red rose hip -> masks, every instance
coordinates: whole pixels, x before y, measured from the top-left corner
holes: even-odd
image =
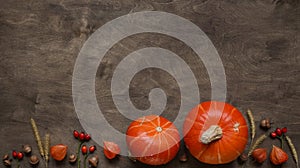
[[[88,150],[86,145],[83,145],[81,148],[82,155],[83,153],[84,155],[87,154],[87,150]]]
[[[276,132],[273,132],[269,135],[273,138],[276,138],[277,135]]]
[[[12,156],[13,158],[17,158],[18,153],[16,151],[12,151]]]
[[[89,141],[91,138],[92,137],[88,134],[85,134],[84,140],[87,141]]]
[[[280,128],[276,128],[276,130],[275,131],[278,136],[281,136],[282,134],[282,132]]]
[[[17,155],[17,157],[19,160],[23,159],[24,154],[21,152],[20,151]]]
[[[73,136],[76,138],[80,137],[79,136],[79,132],[76,130],[73,131]]]
[[[82,131],[79,135],[79,138],[81,141],[85,140],[85,135]]]
[[[287,127],[283,127],[281,130],[282,133],[287,133]]]
[[[92,153],[96,150],[96,146],[92,145],[94,146],[90,146],[89,148],[89,152]]]

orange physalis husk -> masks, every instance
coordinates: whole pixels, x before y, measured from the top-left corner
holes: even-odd
[[[65,157],[67,153],[68,148],[67,146],[62,144],[57,144],[59,145],[52,146],[50,149],[50,153],[53,159],[57,161],[62,161]]]
[[[119,154],[120,154],[121,151],[118,145],[113,142],[105,141],[104,142],[104,147],[103,151],[105,156],[109,159],[113,159],[114,158]]]
[[[262,163],[267,159],[267,150],[264,148],[259,148],[255,149],[252,153],[252,157],[257,161],[255,162]]]
[[[270,158],[271,162],[275,165],[280,165],[287,161],[288,160],[288,156],[287,153],[280,148],[274,145],[273,144],[272,152],[271,150]]]

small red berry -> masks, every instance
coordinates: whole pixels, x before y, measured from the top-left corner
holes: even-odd
[[[83,154],[87,154],[87,146],[85,145],[84,144],[81,148],[82,155]]]
[[[82,131],[79,135],[79,138],[82,142],[85,138],[85,135]]]
[[[280,128],[276,128],[275,133],[276,131],[277,136],[281,136],[282,134],[282,132]]]
[[[21,152],[20,151],[17,155],[17,157],[19,160],[23,159],[24,154]]]
[[[287,127],[283,127],[281,130],[282,133],[287,133]]]
[[[13,158],[17,158],[18,153],[16,151],[12,151],[12,156]]]
[[[276,132],[273,132],[269,135],[273,138],[276,138],[277,135]]]
[[[89,141],[91,138],[92,137],[88,134],[85,134],[85,139],[84,137],[85,141]]]
[[[76,138],[80,137],[79,136],[79,132],[76,130],[73,131],[73,136]]]
[[[89,152],[92,153],[96,150],[96,146],[92,145],[94,146],[90,146],[89,148]]]

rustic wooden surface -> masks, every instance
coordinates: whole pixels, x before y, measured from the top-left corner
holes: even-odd
[[[126,0],[122,1],[112,0],[91,1],[79,0],[68,0],[26,1],[18,0],[6,1],[2,0],[0,7],[0,114],[0,155],[8,153],[13,149],[21,150],[21,144],[32,144],[34,154],[38,152],[29,122],[31,116],[35,119],[42,135],[49,131],[51,135],[51,144],[63,143],[69,145],[69,153],[75,152],[77,144],[71,134],[74,129],[83,130],[75,114],[72,98],[72,76],[75,60],[82,46],[90,34],[110,20],[129,13],[148,10],[153,10],[169,12],[183,17],[191,21],[201,28],[209,37],[218,51],[223,62],[227,77],[228,101],[244,112],[248,107],[252,109],[255,116],[256,125],[264,117],[271,117],[274,122],[274,127],[289,127],[288,135],[294,140],[297,151],[300,152],[300,117],[299,113],[300,105],[300,58],[299,46],[300,24],[299,3],[292,0],[283,0],[277,4],[269,0],[243,0],[239,1],[197,0]],[[119,56],[146,46],[159,46],[170,50],[181,56],[191,67],[195,72],[199,85],[202,101],[210,99],[209,79],[204,67],[201,62],[190,49],[178,40],[162,35],[148,33],[125,38],[112,48],[98,70],[97,79],[97,94],[99,104],[105,109],[111,111],[104,115],[109,122],[121,131],[125,132],[129,121],[122,118],[115,109],[109,93],[109,83],[113,68],[117,65]],[[154,69],[142,71],[134,79],[131,88],[131,94],[136,106],[143,109],[148,107],[147,97],[149,89],[157,86],[165,90],[169,98],[167,108],[163,114],[173,120],[179,107],[178,102],[179,92],[175,81],[167,74]],[[129,161],[125,156],[109,162],[102,154],[102,150],[99,146],[97,153],[100,157],[100,167],[149,167],[142,164]],[[205,167],[242,167],[236,161],[227,165],[215,166],[202,164],[189,156],[188,162],[180,163],[177,158],[163,167],[184,167],[188,168]],[[60,163],[50,160],[50,167],[77,167],[70,165],[66,160]],[[267,160],[262,166],[250,161],[247,167],[275,167]],[[270,150],[273,143],[279,146],[279,141],[268,139],[262,145]],[[289,168],[296,167],[289,151],[290,159],[281,168]],[[22,167],[30,167],[25,157]],[[257,128],[257,135],[265,132]],[[116,117],[120,118],[123,122],[119,122]],[[39,167],[44,167],[42,162]]]

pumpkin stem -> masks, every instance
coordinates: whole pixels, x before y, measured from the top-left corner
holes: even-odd
[[[157,127],[156,128],[157,133],[158,132],[162,132],[162,128],[159,126]]]
[[[200,140],[203,144],[208,144],[213,141],[220,139],[222,136],[222,130],[220,126],[216,125],[212,125],[205,131],[204,132],[201,137]]]

